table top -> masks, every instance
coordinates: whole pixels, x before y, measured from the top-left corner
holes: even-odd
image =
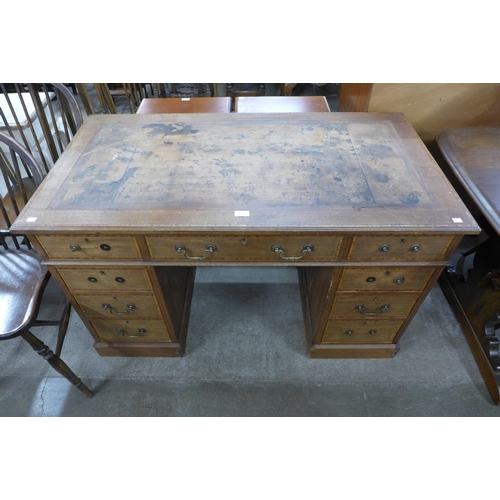
[[[392,232],[397,231],[475,233],[480,229],[417,135],[401,114],[383,113],[232,114],[127,115],[96,115],[89,117],[14,224],[13,231],[31,233],[80,231],[149,233],[172,231],[259,231]]]
[[[500,234],[500,127],[470,127],[466,128],[453,129],[445,131],[438,136],[438,145],[453,172],[486,218],[498,234]]]
[[[147,98],[143,99],[136,113],[141,114],[202,113],[230,113],[231,109],[231,97],[214,97],[174,98],[170,97],[168,98]]]
[[[326,97],[322,96],[259,96],[255,97],[236,97],[235,102],[235,112],[242,113],[265,113],[288,112],[300,112],[304,113],[311,112],[330,112],[330,110]]]

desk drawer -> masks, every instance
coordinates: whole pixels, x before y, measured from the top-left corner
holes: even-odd
[[[390,236],[379,235],[375,236],[359,236],[355,237],[348,258],[352,260],[382,260],[444,260],[447,256],[447,249],[454,240],[448,236],[428,236],[410,235]]]
[[[418,292],[396,292],[392,293],[388,292],[373,293],[357,292],[338,292],[335,297],[331,312],[329,317],[348,316],[357,317],[361,319],[375,317],[385,318],[394,316],[399,317],[406,317],[410,312],[413,306],[421,294]]]
[[[92,259],[111,260],[132,260],[141,258],[140,253],[135,238],[131,236],[120,237],[118,236],[94,236],[90,235],[60,236],[47,236],[43,235],[37,237],[39,241],[45,250],[49,258],[54,259],[65,259],[87,260]]]
[[[161,236],[148,236],[147,241],[153,259],[184,261],[241,261],[304,261],[325,260],[329,261],[337,259],[341,241],[341,237],[309,234],[308,235],[286,236],[253,235],[247,236],[199,235]]]
[[[326,331],[324,336],[322,342],[327,343],[344,343],[348,344],[363,343],[391,343],[400,328],[403,320],[369,320],[343,319],[341,320],[329,320]]]
[[[171,340],[165,325],[162,320],[117,320],[113,319],[105,320],[96,320],[91,320],[92,325],[103,340],[126,341],[134,342],[161,341],[171,342]]]
[[[144,269],[118,268],[93,268],[81,267],[79,268],[58,268],[59,272],[69,288],[72,290],[116,291],[139,290],[150,291],[152,287],[146,272]]]
[[[352,291],[373,291],[377,290],[396,291],[419,291],[423,289],[433,273],[434,268],[420,267],[365,267],[361,268],[348,268],[344,269],[339,286],[339,290]]]
[[[108,294],[90,295],[78,295],[75,297],[85,313],[87,317],[96,317],[126,319],[139,317],[144,318],[151,317],[149,318],[162,317],[154,295],[134,294],[117,294],[106,293]]]

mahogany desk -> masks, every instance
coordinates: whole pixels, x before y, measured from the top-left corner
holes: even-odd
[[[477,127],[453,129],[442,132],[437,139],[438,146],[446,161],[452,181],[458,181],[457,190],[483,229],[483,233],[478,237],[466,237],[452,257],[452,264],[441,277],[440,284],[447,298],[460,321],[487,387],[495,404],[500,404],[500,356],[498,331],[500,327],[500,133],[500,127]]]
[[[402,114],[349,113],[233,114],[122,115],[90,116],[14,224],[13,231],[27,233],[94,338],[96,350],[102,355],[129,356],[180,356],[184,351],[196,266],[298,266],[308,351],[310,357],[393,357],[398,351],[400,338],[463,236],[479,232],[479,227]]]
[[[235,97],[235,113],[254,113],[299,112],[303,113],[318,112],[330,112],[330,110],[326,97],[322,96],[260,96],[256,97]]]
[[[168,98],[147,98],[143,99],[137,110],[136,114],[161,114],[184,113],[231,113],[231,97],[194,97],[176,98],[170,97]]]

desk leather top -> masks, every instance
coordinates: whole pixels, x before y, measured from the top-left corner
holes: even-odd
[[[454,173],[483,214],[498,234],[500,234],[500,127],[470,127],[444,131],[438,137],[438,144],[444,156]]]
[[[371,113],[121,115],[90,116],[15,223],[12,230],[26,233],[92,231],[147,233],[174,231],[271,231],[298,230],[371,232],[396,231],[475,233],[479,228],[417,135],[401,114]]]

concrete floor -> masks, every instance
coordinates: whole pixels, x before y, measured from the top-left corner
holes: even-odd
[[[344,360],[315,360],[307,358],[297,276],[295,268],[206,268],[198,268],[185,356],[181,358],[120,358],[100,357],[93,348],[93,340],[76,314],[72,315],[62,357],[95,393],[94,399],[87,399],[54,371],[20,338],[2,343],[0,351],[0,416],[339,416],[499,416],[500,409],[493,405],[461,329],[438,286],[434,287],[402,339],[400,352],[392,359]],[[59,291],[52,286],[43,312],[50,316],[55,309]],[[36,331],[49,345],[54,343],[55,328]]]
[[[185,353],[184,358],[122,358],[100,357],[93,348],[93,339],[73,311],[62,357],[95,393],[93,400],[86,398],[53,370],[21,338],[0,343],[0,416],[347,416],[500,416],[500,410],[491,400],[461,328],[437,284],[433,289],[402,338],[400,351],[394,359],[340,360],[313,360],[307,358],[297,274],[295,268],[198,268]],[[50,285],[42,311],[45,318],[55,314],[63,297],[55,284]],[[38,328],[33,332],[54,347],[55,328]],[[335,110],[335,96],[329,97],[330,107]],[[118,108],[129,113],[124,100]]]

